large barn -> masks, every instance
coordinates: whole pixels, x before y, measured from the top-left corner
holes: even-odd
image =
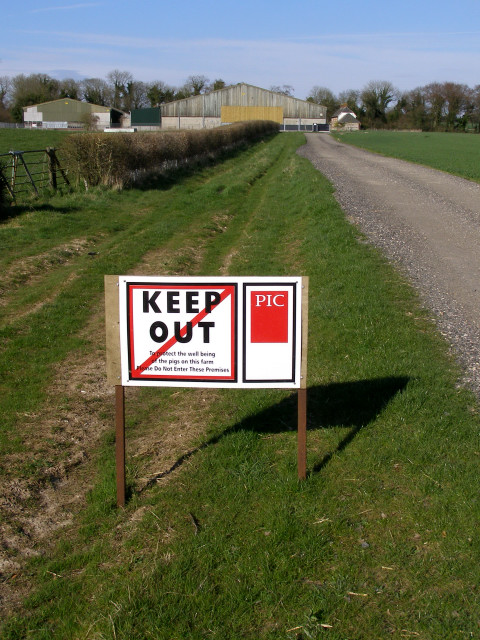
[[[24,107],[23,119],[26,126],[34,127],[59,129],[64,128],[76,128],[84,126],[89,117],[93,117],[93,122],[97,128],[103,128],[129,126],[129,116],[120,110],[104,106],[96,105],[69,98],[63,98],[31,106]]]
[[[321,130],[328,129],[326,117],[326,107],[279,93],[267,90],[243,83],[239,83],[219,90],[160,105],[162,129],[189,129],[212,128],[225,124],[248,120],[271,120],[279,123],[279,127],[284,130]]]

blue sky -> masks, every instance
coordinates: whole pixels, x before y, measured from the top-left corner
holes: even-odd
[[[104,77],[113,69],[127,70],[139,81],[161,80],[175,86],[181,86],[189,75],[202,74],[211,80],[222,78],[228,83],[245,82],[266,88],[286,84],[294,87],[296,97],[306,98],[314,85],[329,87],[334,93],[349,89],[360,89],[371,80],[387,80],[403,91],[435,81],[452,81],[474,86],[480,83],[480,0],[464,0],[454,3],[443,0],[405,0],[398,2],[371,0],[338,3],[309,0],[236,0],[141,1],[115,1],[24,0],[5,3],[0,16],[0,76],[35,73],[46,73],[58,78]]]

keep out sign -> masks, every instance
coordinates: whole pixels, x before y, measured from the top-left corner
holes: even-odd
[[[301,366],[302,278],[175,278],[119,276],[120,334],[122,385],[241,387],[299,387]]]

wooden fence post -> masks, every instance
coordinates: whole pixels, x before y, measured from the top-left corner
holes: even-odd
[[[8,191],[12,199],[13,201],[14,199],[14,194],[8,181],[3,172],[4,167],[0,164],[0,183],[4,185],[4,186]]]
[[[56,158],[55,152],[55,148],[51,147],[46,147],[46,153],[48,157],[48,161],[49,181],[51,187],[55,190],[57,189]]]

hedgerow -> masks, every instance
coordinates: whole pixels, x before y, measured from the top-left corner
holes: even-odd
[[[123,188],[139,180],[146,175],[186,164],[208,155],[214,155],[239,144],[252,142],[265,136],[278,132],[278,124],[270,121],[250,121],[220,127],[213,129],[139,133],[89,133],[67,137],[62,145],[62,158],[70,173],[79,182],[83,182],[86,188],[100,185],[110,187]]]

